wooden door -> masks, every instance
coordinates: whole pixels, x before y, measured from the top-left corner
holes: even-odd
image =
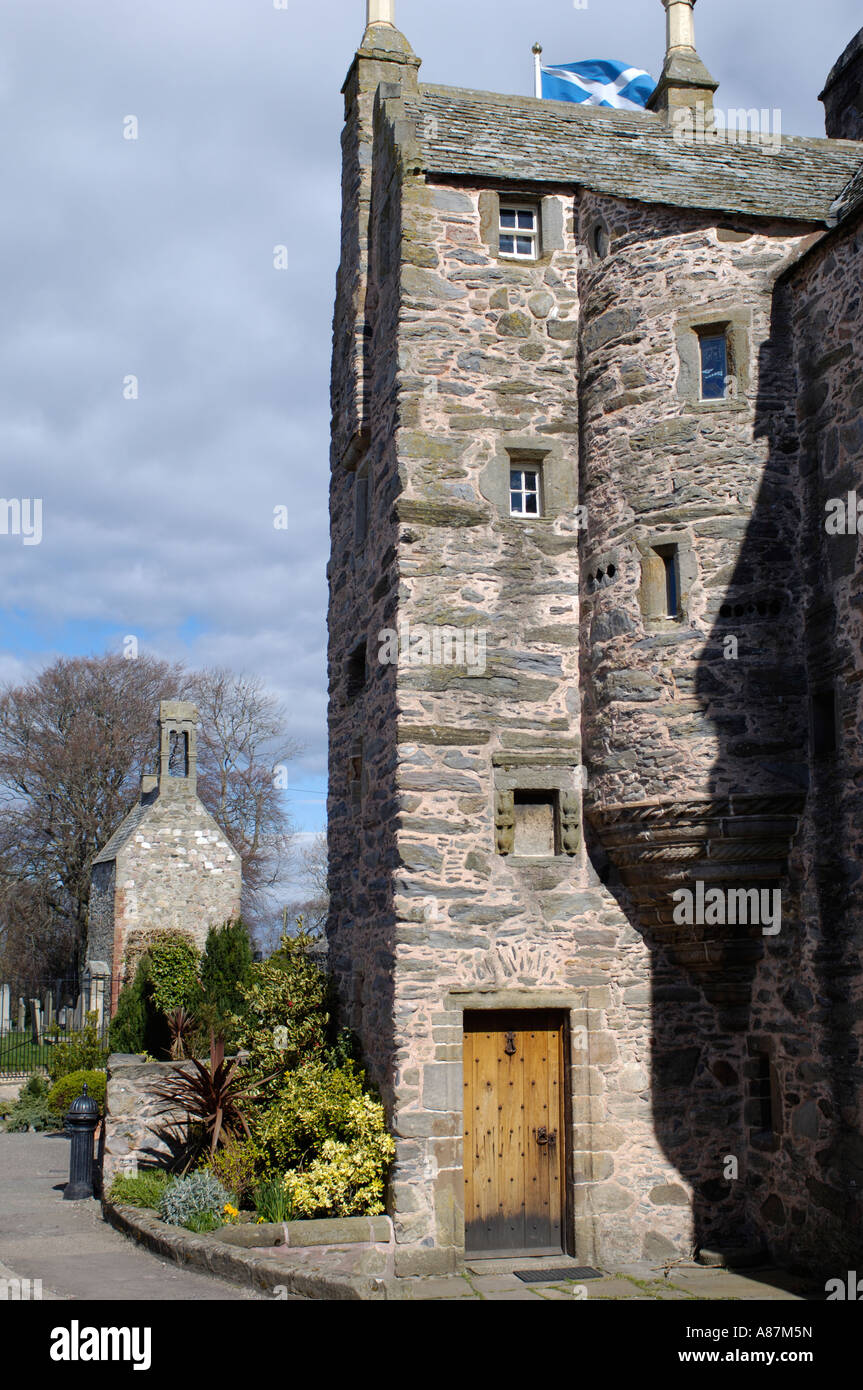
[[[466,1250],[473,1254],[561,1252],[564,1226],[563,1017],[539,1011],[514,1011],[505,1013],[466,1013],[464,1024],[464,1151]]]

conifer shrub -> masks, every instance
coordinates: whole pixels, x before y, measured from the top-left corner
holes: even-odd
[[[200,977],[207,1022],[222,1033],[229,1047],[233,1043],[236,1026],[233,1020],[244,1012],[245,1005],[244,988],[251,984],[253,971],[252,947],[247,928],[241,918],[210,929],[200,966]]]

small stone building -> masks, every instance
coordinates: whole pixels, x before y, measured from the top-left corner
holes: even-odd
[[[92,865],[87,965],[92,974],[109,973],[112,979],[112,1013],[120,985],[155,934],[169,930],[186,934],[200,947],[204,946],[209,929],[239,915],[241,895],[241,859],[196,794],[196,752],[197,710],[193,704],[181,701],[161,701],[159,721],[159,773],[142,777],[140,798]]]
[[[615,110],[428,85],[387,1],[376,0],[344,87],[342,252],[334,324],[330,596],[329,954],[346,1022],[357,1029],[398,1141],[390,1192],[400,1274],[455,1268],[468,1253],[569,1251],[583,1263],[685,1258],[693,1249],[754,1250],[833,1271],[859,1267],[863,1187],[863,924],[859,893],[863,799],[862,499],[863,435],[863,131],[863,38],[852,41],[824,89],[830,138],[713,139],[716,83],[696,54],[691,0],[668,0],[668,57],[649,110]],[[759,904],[781,901],[781,916],[759,919]],[[824,528],[841,505],[847,524]]]

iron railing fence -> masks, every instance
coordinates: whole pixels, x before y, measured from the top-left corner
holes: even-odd
[[[82,980],[47,979],[0,982],[0,1078],[23,1076],[46,1070],[52,1049],[82,1029],[89,1013],[95,1014],[97,1031],[101,1042],[106,1045],[111,1013],[111,981],[109,977],[85,975]]]

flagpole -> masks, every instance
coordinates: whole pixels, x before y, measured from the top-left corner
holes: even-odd
[[[533,46],[532,51],[534,56],[535,78],[535,97],[541,99],[542,97],[542,79],[541,56],[543,51],[542,46],[538,41]]]

